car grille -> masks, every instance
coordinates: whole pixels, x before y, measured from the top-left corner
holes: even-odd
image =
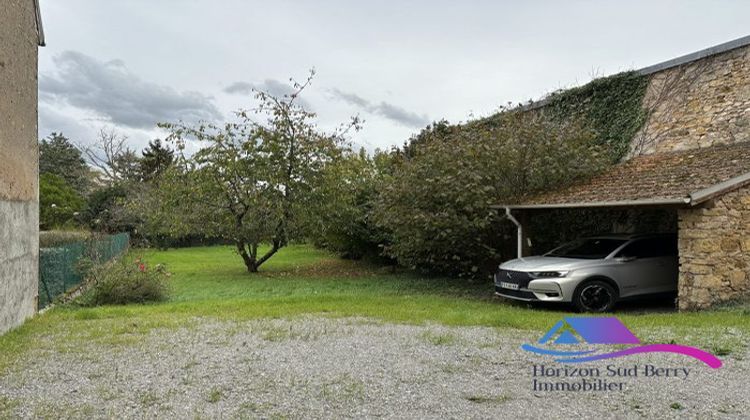
[[[509,270],[500,269],[496,274],[495,282],[498,286],[500,282],[504,282],[518,284],[520,288],[527,288],[529,283],[532,279],[529,273]]]

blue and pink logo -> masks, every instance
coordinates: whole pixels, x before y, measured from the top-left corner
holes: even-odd
[[[543,348],[527,344],[521,346],[524,350],[535,353],[554,357],[556,361],[566,363],[579,363],[627,356],[635,354],[659,352],[666,353],[676,353],[692,357],[701,361],[712,368],[716,369],[722,366],[722,361],[712,354],[693,347],[673,344],[658,344],[640,345],[640,340],[618,319],[614,317],[567,317],[555,324],[538,342],[539,344],[568,345],[582,344],[627,345],[632,345],[625,349],[607,353],[598,353],[594,350],[572,351],[565,351]]]

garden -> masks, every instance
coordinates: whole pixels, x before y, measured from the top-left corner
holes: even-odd
[[[535,397],[524,374],[535,361],[519,349],[571,312],[569,307],[510,302],[494,296],[491,277],[498,263],[514,256],[513,228],[491,204],[562,186],[619,162],[643,120],[636,110],[645,89],[642,77],[630,72],[598,80],[572,91],[552,94],[548,110],[509,108],[491,116],[457,124],[438,121],[392,150],[353,150],[351,137],[364,123],[356,116],[332,130],[321,129],[299,99],[314,77],[292,85],[293,93],[281,96],[257,90],[253,105],[225,124],[160,123],[165,135],[138,154],[117,132],[103,130],[90,147],[80,147],[58,132],[40,142],[40,227],[44,230],[41,267],[45,312],[0,338],[0,417],[172,417],[431,416],[496,417],[502,412],[532,415]],[[746,359],[750,306],[743,302],[695,313],[675,313],[672,302],[624,304],[616,315],[646,343],[682,343],[704,348],[723,358],[726,366],[715,383],[740,384],[750,367]],[[698,374],[668,392],[651,392],[643,385],[610,400],[595,395],[591,416],[605,417],[614,412],[661,416],[690,407],[695,415],[737,411],[737,397],[719,392],[697,393]],[[612,219],[591,213],[538,217],[529,225],[537,250],[545,250],[575,235],[602,231]],[[65,255],[61,249],[76,249],[75,257],[65,257],[68,282],[50,293],[55,270],[46,270],[45,255]],[[551,398],[544,406],[566,408],[564,398]],[[660,355],[657,361],[675,364],[675,359]],[[94,256],[88,251],[112,242]]]
[[[186,417],[281,418],[307,416],[407,415],[422,416],[437,412],[489,417],[510,412],[526,413],[533,397],[524,376],[533,361],[519,346],[538,337],[568,311],[557,307],[530,307],[493,298],[489,282],[423,275],[410,270],[345,259],[308,245],[290,245],[281,250],[259,273],[249,275],[231,246],[211,246],[163,250],[133,249],[122,259],[125,269],[138,276],[168,266],[169,276],[157,275],[167,287],[165,296],[148,303],[99,305],[86,298],[60,304],[0,338],[0,417],[70,418],[168,416]],[[626,307],[619,316],[644,342],[684,342],[713,351],[725,361],[720,381],[741,381],[748,368],[746,342],[750,329],[746,321],[749,309],[739,306],[698,313],[677,313],[646,305]],[[732,395],[699,392],[692,377],[667,395],[655,394],[643,385],[599,408],[604,416],[611,409],[632,413],[636,404],[645,415],[675,412],[669,405],[677,403],[700,414],[732,409]],[[549,404],[564,406],[564,399],[550,398]],[[657,362],[678,363],[674,356]]]

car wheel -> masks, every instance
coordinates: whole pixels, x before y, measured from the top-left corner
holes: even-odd
[[[592,280],[584,283],[579,286],[574,293],[573,302],[577,309],[582,312],[605,312],[609,311],[614,307],[618,297],[617,290],[612,286],[606,282],[599,280]]]

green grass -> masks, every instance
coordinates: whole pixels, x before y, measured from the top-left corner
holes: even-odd
[[[215,403],[219,402],[222,398],[223,394],[221,390],[217,388],[211,390],[207,397],[207,401],[210,403]]]
[[[427,342],[434,345],[439,346],[443,346],[452,345],[456,343],[457,339],[456,335],[449,333],[434,333],[429,331],[425,331],[422,335],[422,338]]]
[[[307,245],[285,247],[255,274],[247,273],[240,259],[230,247],[203,247],[164,251],[133,251],[131,255],[143,255],[150,264],[165,263],[171,272],[171,297],[166,303],[89,308],[59,307],[35,318],[0,338],[0,372],[28,350],[74,352],[84,346],[124,346],[133,344],[154,328],[191,327],[196,316],[224,320],[240,320],[287,317],[305,314],[322,314],[335,317],[356,316],[373,318],[388,322],[424,324],[429,323],[460,326],[484,326],[539,331],[546,330],[560,318],[569,314],[567,307],[529,307],[492,298],[492,282],[469,282],[459,279],[431,278],[339,259]],[[714,346],[730,353],[732,348],[744,346],[744,337],[750,330],[747,308],[735,307],[693,313],[657,312],[646,310],[631,310],[617,314],[643,341],[666,342],[673,340],[685,344]],[[284,340],[290,332],[268,331],[268,340]],[[438,345],[450,344],[450,338],[438,336],[424,338]]]

